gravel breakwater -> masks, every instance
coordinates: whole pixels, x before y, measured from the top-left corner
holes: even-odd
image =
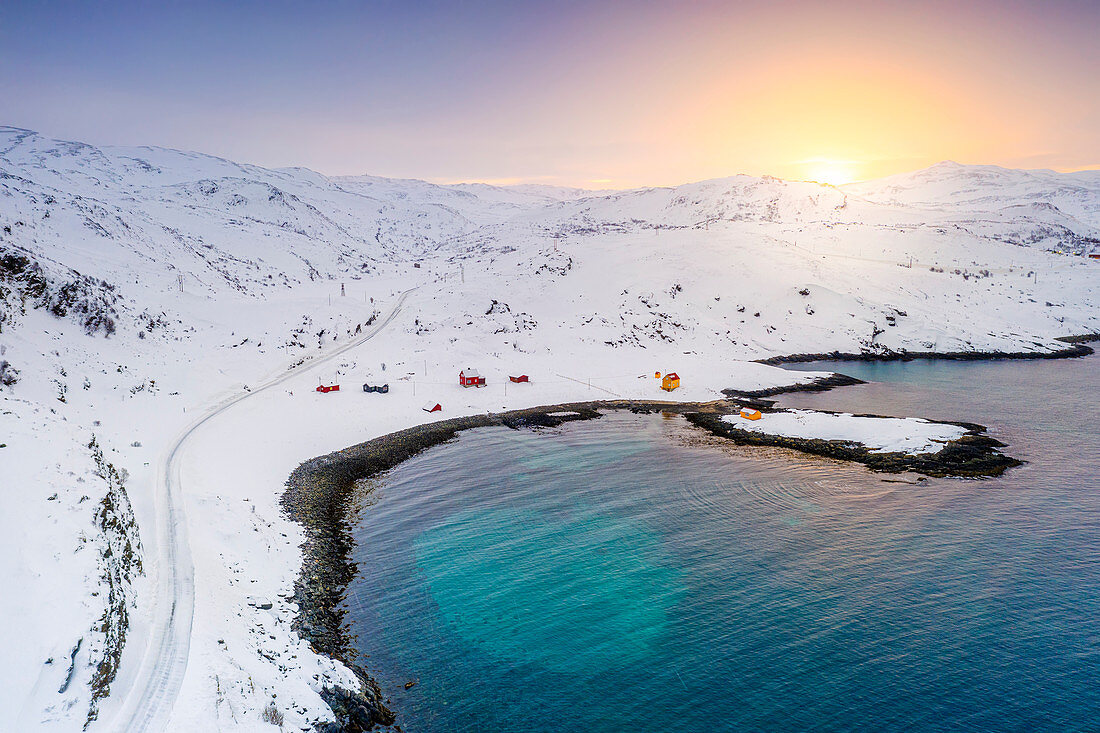
[[[855,443],[765,435],[743,430],[721,419],[742,404],[753,403],[766,412],[776,411],[768,400],[750,399],[686,402],[618,400],[571,403],[447,419],[402,430],[306,461],[291,474],[281,504],[290,517],[304,527],[303,566],[295,584],[294,599],[299,609],[294,628],[315,650],[347,664],[361,682],[359,691],[328,687],[321,693],[339,721],[321,729],[327,733],[356,732],[378,725],[390,725],[396,720],[378,684],[359,663],[345,626],[344,593],[358,570],[351,559],[353,547],[352,529],[363,493],[355,488],[359,482],[377,476],[426,449],[453,439],[464,429],[499,426],[516,429],[558,426],[567,422],[599,418],[602,410],[629,410],[637,413],[664,412],[682,414],[692,424],[740,444],[784,447],[816,455],[862,463],[879,472],[913,471],[932,476],[992,477],[1021,462],[997,451],[1005,445],[986,435],[984,426],[968,423],[944,423],[964,427],[968,433],[934,454],[875,453]],[[813,382],[805,387],[813,390],[859,382],[849,378]]]
[[[372,726],[393,724],[395,717],[378,685],[360,664],[345,629],[342,603],[346,589],[357,570],[351,558],[353,543],[351,531],[356,509],[356,482],[374,477],[428,448],[454,439],[460,431],[481,427],[502,426],[515,429],[558,426],[566,422],[598,418],[601,410],[626,409],[638,412],[710,413],[723,414],[728,408],[728,402],[686,402],[615,400],[563,404],[447,419],[402,430],[304,462],[291,474],[280,503],[289,516],[304,527],[303,566],[295,584],[294,599],[299,609],[293,628],[318,652],[347,664],[360,681],[360,690],[326,688],[321,694],[336,716],[338,722],[321,729],[329,733],[357,733]]]

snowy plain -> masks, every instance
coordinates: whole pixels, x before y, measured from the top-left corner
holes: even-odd
[[[652,373],[676,370],[683,383],[672,399],[719,400],[723,388],[749,391],[806,381],[820,374],[784,371],[752,360],[791,353],[931,351],[1052,352],[1067,346],[1055,337],[1100,332],[1100,263],[1086,257],[1100,250],[1100,172],[1067,174],[945,164],[903,176],[845,187],[742,176],[672,187],[601,193],[538,187],[447,186],[371,177],[330,178],[306,169],[271,170],[198,154],[154,148],[98,148],[0,127],[0,357],[14,381],[0,388],[0,470],[6,510],[0,517],[6,548],[0,568],[19,593],[0,598],[5,630],[0,646],[0,730],[273,730],[260,714],[273,700],[291,731],[332,716],[316,692],[325,681],[353,684],[347,669],[315,654],[289,629],[295,608],[287,599],[299,569],[301,530],[282,515],[278,500],[288,475],[303,460],[406,427],[460,415],[590,399],[667,398]],[[127,632],[107,695],[92,693],[113,643],[103,624],[125,608]],[[124,486],[132,511],[111,499],[112,517],[132,518],[132,529],[103,528],[103,505],[118,487],[88,446],[93,436]],[[120,569],[112,545],[129,538],[142,568]],[[484,389],[459,388],[456,374],[468,366],[489,377]],[[164,646],[167,605],[183,602],[173,642]],[[928,431],[873,431],[885,447]],[[194,592],[167,593],[167,579],[183,569]],[[362,393],[366,382],[390,384],[387,395]],[[157,670],[155,704],[148,701],[151,662]],[[319,395],[315,386],[339,381],[342,391]],[[442,416],[420,409],[427,399],[442,403]],[[510,384],[508,374],[529,374],[530,384]]]

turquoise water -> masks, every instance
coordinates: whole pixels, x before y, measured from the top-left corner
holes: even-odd
[[[415,539],[415,561],[435,605],[437,618],[463,642],[503,665],[520,661],[565,675],[580,665],[589,671],[606,671],[643,661],[667,632],[683,589],[674,560],[664,549],[660,537],[629,518],[614,519],[591,507],[574,509],[568,516],[547,516],[539,512],[500,507],[459,513]],[[508,634],[486,633],[503,624]]]
[[[348,616],[366,667],[376,673],[407,731],[705,731],[774,730],[967,731],[1100,730],[1100,494],[1096,358],[1059,362],[911,363],[876,372],[878,383],[782,398],[789,404],[983,421],[1029,463],[997,480],[973,481],[881,476],[856,466],[774,450],[730,447],[674,417],[620,414],[540,432],[477,429],[413,458],[383,477],[356,530],[359,573],[347,595]]]

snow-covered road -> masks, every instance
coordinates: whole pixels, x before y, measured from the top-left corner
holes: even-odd
[[[194,609],[194,575],[185,516],[182,509],[183,489],[180,479],[179,457],[184,446],[195,434],[214,419],[245,400],[276,387],[302,371],[285,367],[256,388],[235,394],[216,403],[179,435],[165,453],[158,466],[159,499],[157,509],[157,589],[153,621],[144,640],[141,663],[127,691],[118,690],[113,697],[117,712],[107,729],[134,732],[163,730],[167,725],[187,667]],[[362,335],[312,359],[309,368],[318,367],[371,339],[387,327],[398,314],[412,290],[403,291],[387,315]],[[136,651],[128,649],[132,659]]]

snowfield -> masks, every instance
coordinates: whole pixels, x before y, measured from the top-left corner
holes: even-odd
[[[289,473],[305,459],[397,430],[447,417],[590,399],[720,399],[724,388],[751,391],[812,380],[821,373],[785,371],[753,360],[792,353],[932,351],[1048,353],[1066,348],[1059,336],[1100,332],[1100,263],[1083,256],[1100,250],[1100,172],[1066,174],[944,164],[913,174],[844,187],[741,176],[668,188],[597,192],[544,187],[445,186],[364,176],[332,178],[304,169],[266,169],[199,154],[153,148],[99,148],[0,126],[0,469],[5,507],[0,526],[8,542],[0,566],[12,589],[0,602],[6,632],[0,645],[0,730],[271,730],[261,712],[273,702],[290,730],[332,718],[317,692],[323,684],[354,684],[349,670],[312,652],[290,629],[302,534],[280,511],[279,498]],[[820,437],[875,434],[883,450],[943,439],[938,425],[908,420],[874,425],[806,413],[786,427]],[[488,386],[463,390],[456,377],[465,366],[480,369]],[[684,385],[670,395],[660,390],[654,372],[677,371]],[[386,395],[361,392],[362,383],[390,385]],[[420,409],[428,399],[443,404],[441,416]],[[340,382],[340,392],[315,393],[321,383]]]
[[[834,440],[861,444],[873,452],[884,453],[899,452],[913,454],[938,452],[946,443],[957,439],[967,432],[963,427],[930,422],[919,418],[898,418],[859,416],[843,413],[830,413],[807,410],[791,410],[783,412],[765,413],[757,420],[748,420],[736,415],[726,415],[722,419],[742,430],[766,434],[806,439]]]

